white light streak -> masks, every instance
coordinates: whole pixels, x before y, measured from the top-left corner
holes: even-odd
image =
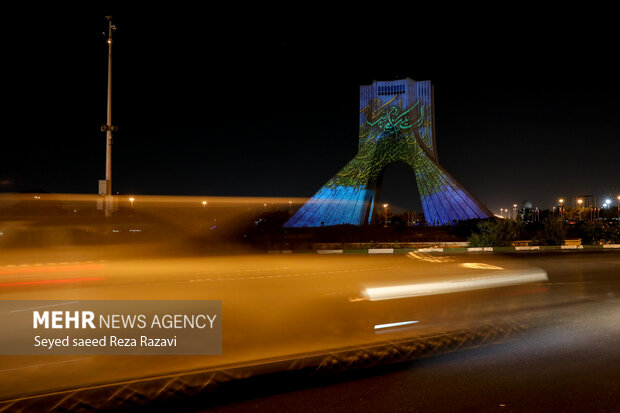
[[[536,282],[547,281],[548,279],[546,272],[540,269],[535,270],[519,271],[513,271],[500,275],[461,279],[457,279],[445,281],[390,286],[371,288],[366,288],[361,294],[366,297],[371,301],[375,301],[404,298],[434,295],[500,287]]]
[[[379,324],[374,326],[374,330],[387,328],[414,324],[419,323],[419,321],[403,321],[405,322],[400,322],[384,324]]]
[[[460,266],[464,268],[475,269],[499,270],[503,270],[505,268],[489,264],[481,263],[461,263]]]

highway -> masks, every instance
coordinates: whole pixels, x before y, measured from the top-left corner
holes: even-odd
[[[330,410],[395,411],[487,411],[491,406],[511,411],[533,411],[536,407],[583,406],[591,403],[595,411],[612,411],[618,407],[617,391],[620,339],[620,313],[618,309],[620,254],[614,251],[499,254],[437,254],[427,253],[356,255],[285,254],[200,256],[100,256],[85,249],[53,260],[53,255],[16,251],[3,255],[0,277],[2,300],[173,300],[223,300],[223,353],[217,356],[0,356],[0,397],[6,409],[71,409],[77,405],[108,409],[170,403],[189,412],[206,408],[225,411],[280,410],[284,407],[302,411]],[[292,373],[295,381],[277,375],[283,372]],[[47,258],[42,262],[27,262],[33,256]]]

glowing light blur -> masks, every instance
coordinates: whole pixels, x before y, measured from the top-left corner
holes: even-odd
[[[409,252],[407,255],[408,258],[415,259],[426,262],[436,263],[440,263],[451,262],[455,260],[448,256],[434,256],[423,253],[415,252]]]
[[[495,256],[439,255],[433,247],[403,256],[393,248],[368,248],[368,255],[348,254],[340,247],[306,254],[266,254],[236,243],[249,228],[260,228],[272,211],[292,212],[292,204],[303,204],[306,199],[136,196],[112,196],[112,215],[104,215],[99,195],[43,194],[33,200],[33,194],[0,194],[0,290],[3,299],[20,300],[40,299],[59,300],[69,303],[81,300],[137,299],[222,300],[228,314],[223,337],[224,354],[217,357],[83,357],[42,363],[39,357],[0,357],[0,396],[5,399],[37,394],[49,394],[59,388],[76,388],[86,385],[115,383],[182,372],[226,369],[230,366],[248,366],[243,375],[252,369],[271,369],[273,363],[345,349],[390,344],[451,330],[459,326],[491,322],[497,314],[538,305],[546,296],[533,297],[527,294],[543,286],[534,285],[501,292],[502,298],[493,291],[470,296],[437,296],[445,293],[497,287],[547,280],[546,273],[523,270],[523,265]],[[439,299],[369,302],[435,294]],[[17,326],[6,326],[3,333],[9,337]],[[470,260],[487,261],[497,265],[459,262]]]
[[[390,286],[371,288],[367,288],[361,293],[371,301],[376,301],[405,298],[443,294],[499,287],[536,282],[548,281],[547,273],[542,270],[536,269],[514,272],[510,272],[502,275],[462,279],[456,279],[439,282],[432,282]]]
[[[47,273],[64,272],[88,271],[97,270],[101,270],[105,268],[105,264],[100,264],[96,263],[94,264],[59,265],[36,266],[38,265],[17,267],[11,266],[4,266],[4,268],[0,268],[0,275],[19,274]]]
[[[415,324],[420,322],[418,321],[405,321],[403,322],[399,322],[384,324],[379,324],[374,326],[375,330],[388,328],[401,326]]]
[[[461,263],[460,266],[464,268],[476,269],[497,270],[502,270],[505,268],[489,264],[481,263]]]
[[[81,278],[56,279],[48,280],[26,281],[17,282],[5,283],[0,283],[0,288],[13,287],[34,285],[55,284],[80,283],[85,282],[100,281],[104,279],[103,277],[85,277]]]

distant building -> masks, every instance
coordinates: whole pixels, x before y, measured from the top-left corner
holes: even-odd
[[[534,207],[531,201],[525,201],[523,202],[520,215],[524,222],[539,221],[539,211],[538,207]]]

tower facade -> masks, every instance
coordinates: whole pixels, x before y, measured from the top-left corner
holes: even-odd
[[[493,214],[462,187],[438,162],[434,129],[433,89],[430,81],[417,81],[407,78],[393,81],[378,81],[360,87],[359,143],[357,155],[333,177],[285,223],[284,227],[313,227],[346,224],[361,225],[370,222],[381,187],[383,172],[389,164],[401,161],[413,167],[425,218],[430,225],[440,225],[453,224],[460,220],[489,217]]]

